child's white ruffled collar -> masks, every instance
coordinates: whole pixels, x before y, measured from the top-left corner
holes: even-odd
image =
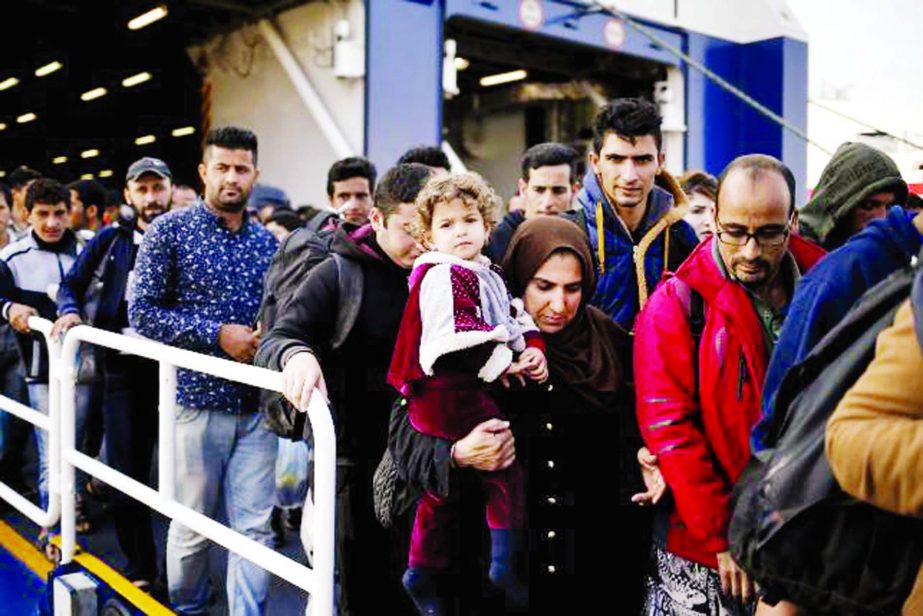
[[[422,265],[429,265],[446,264],[457,265],[474,270],[479,270],[490,269],[492,264],[489,258],[483,255],[478,255],[474,260],[465,260],[450,254],[436,251],[430,251],[422,254],[415,260],[413,267],[416,268]]]

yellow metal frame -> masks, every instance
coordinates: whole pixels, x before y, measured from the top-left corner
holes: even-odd
[[[146,614],[156,616],[168,616],[174,613],[132,583],[118,572],[94,555],[84,552],[78,552],[73,559],[86,570],[113,589],[116,593]],[[55,566],[45,558],[41,551],[5,522],[0,519],[0,545],[8,551],[42,580],[47,580],[49,574]],[[60,547],[60,537],[52,537],[52,542]]]

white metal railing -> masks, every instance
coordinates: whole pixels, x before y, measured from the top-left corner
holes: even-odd
[[[175,450],[176,367],[180,367],[251,386],[281,392],[281,373],[160,344],[150,340],[126,336],[83,325],[70,328],[61,343],[50,338],[50,321],[34,317],[29,320],[30,327],[44,335],[48,344],[50,365],[48,417],[0,395],[0,407],[49,432],[49,510],[44,512],[7,486],[0,483],[0,496],[41,526],[52,526],[61,518],[62,563],[70,563],[76,551],[75,468],[100,479],[118,490],[311,594],[308,610],[316,616],[332,615],[334,558],[336,445],[332,416],[323,396],[316,389],[307,412],[314,436],[314,463],[312,535],[314,539],[311,569],[175,501],[176,472]],[[78,349],[82,341],[157,361],[159,365],[159,489],[155,490],[78,451],[76,447],[76,406],[75,393]]]
[[[280,392],[282,387],[281,373],[168,346],[155,342],[80,325],[68,330],[61,347],[61,482],[62,560],[65,564],[72,559],[75,551],[75,515],[74,482],[75,467],[106,482],[122,492],[311,594],[310,604],[315,615],[331,614],[333,607],[334,525],[336,454],[335,434],[330,411],[318,391],[313,397],[307,413],[314,436],[315,458],[313,492],[315,502],[313,570],[177,502],[174,497],[176,481],[174,460],[176,368],[181,367],[251,386]],[[75,440],[75,380],[78,348],[82,341],[158,361],[160,366],[159,427],[159,492],[77,451]]]
[[[5,483],[0,482],[0,497],[41,527],[48,528],[57,524],[61,511],[60,486],[60,366],[58,361],[60,348],[59,343],[51,338],[52,323],[46,319],[34,316],[28,319],[28,324],[32,331],[41,334],[44,338],[48,349],[49,361],[49,372],[48,415],[40,412],[7,397],[0,395],[0,409],[18,417],[48,432],[47,463],[47,478],[48,500],[47,510],[38,507]]]

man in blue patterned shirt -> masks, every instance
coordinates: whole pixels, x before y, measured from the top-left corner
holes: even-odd
[[[257,167],[257,137],[250,131],[228,126],[209,132],[199,172],[205,188],[204,198],[191,207],[161,216],[147,229],[138,257],[129,319],[132,326],[144,336],[185,349],[249,363],[260,341],[255,322],[262,294],[263,279],[277,245],[272,235],[246,217],[245,204],[259,173]],[[273,499],[277,438],[265,426],[257,407],[257,392],[249,387],[182,369],[178,373],[176,436],[177,500],[214,519],[221,489],[231,527],[266,546],[271,545],[270,517]],[[175,521],[170,524],[167,546],[167,575],[171,604],[181,614],[206,614],[209,541]],[[228,557],[227,584],[229,611],[233,614],[263,614],[271,574],[232,553]]]

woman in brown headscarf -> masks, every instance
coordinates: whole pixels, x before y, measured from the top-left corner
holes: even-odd
[[[619,495],[630,495],[641,480],[632,449],[625,459],[631,461],[626,473],[636,475],[639,481],[623,487],[620,435],[624,418],[634,419],[630,408],[626,409],[620,358],[627,355],[628,338],[605,314],[588,304],[596,285],[589,246],[580,227],[560,217],[543,216],[523,223],[512,238],[503,265],[512,295],[520,297],[545,338],[550,380],[543,385],[512,383],[509,390],[497,393],[503,410],[514,426],[515,456],[527,468],[527,521],[529,532],[530,614],[586,612],[610,605],[618,613],[637,612],[643,557],[628,559],[639,576],[624,574],[625,549],[636,529],[620,517]],[[403,475],[423,488],[449,490],[454,481],[464,481],[465,467],[494,470],[488,465],[498,459],[485,452],[490,439],[476,429],[468,436],[452,444],[415,433],[400,408],[393,416],[389,447]]]
[[[562,218],[542,216],[522,224],[513,237],[503,262],[511,293],[523,299],[526,308],[542,332],[546,342],[549,371],[554,381],[572,391],[583,403],[579,406],[582,412],[612,412],[612,398],[621,388],[620,354],[627,343],[625,335],[603,312],[587,304],[597,285],[589,247],[584,234],[578,226]]]

